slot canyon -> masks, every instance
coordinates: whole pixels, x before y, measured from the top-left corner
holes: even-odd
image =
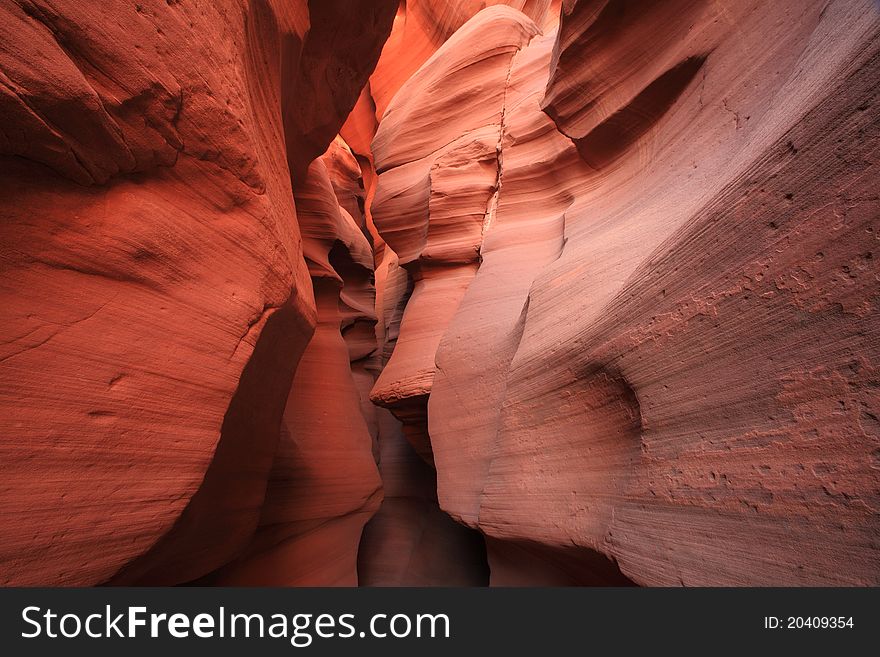
[[[7,586],[880,586],[880,243],[880,3],[872,0],[63,0],[0,0],[0,584]]]

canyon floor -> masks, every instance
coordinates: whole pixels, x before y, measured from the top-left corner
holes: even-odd
[[[870,0],[123,0],[0,0],[0,585],[469,586],[880,586],[880,251],[880,3]]]

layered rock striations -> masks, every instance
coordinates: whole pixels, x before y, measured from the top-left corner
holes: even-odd
[[[597,170],[600,193],[583,195],[569,211],[563,255],[533,283],[523,335],[509,371],[496,448],[482,503],[481,524],[495,531],[526,522],[525,501],[548,498],[556,502],[526,536],[551,545],[574,540],[615,560],[624,574],[641,584],[868,584],[877,582],[877,439],[871,370],[878,354],[877,324],[869,318],[876,302],[878,272],[872,256],[878,207],[871,186],[877,174],[876,89],[879,15],[868,3],[840,2],[823,7],[794,3],[697,3],[664,16],[669,32],[688,34],[649,57],[669,59],[648,77],[622,76],[612,67],[599,77],[614,94],[596,127],[560,103],[550,113],[574,139],[584,160]],[[607,12],[631,33],[627,3],[608,3],[595,19],[601,26]],[[548,87],[547,109],[567,76],[557,68]],[[589,25],[572,47],[594,42]],[[744,64],[742,51],[761,53]],[[567,85],[584,88],[569,75]]]
[[[213,584],[345,586],[358,585],[356,562],[362,527],[378,507],[381,497],[381,484],[373,452],[373,441],[351,364],[372,356],[376,349],[372,249],[358,224],[341,203],[356,200],[357,164],[343,145],[336,141],[325,156],[313,162],[303,183],[294,186],[298,221],[302,233],[304,254],[312,279],[317,309],[316,330],[297,367],[282,419],[280,440],[271,471],[257,531],[245,554],[207,580]],[[327,168],[333,167],[333,184]]]
[[[383,486],[384,498],[380,508],[365,528],[358,556],[359,584],[366,586],[486,586],[489,577],[483,538],[476,532],[454,521],[438,507],[436,489],[436,472],[415,450],[405,435],[404,427],[387,408],[375,407],[378,426],[379,468]],[[399,335],[402,315],[413,288],[411,277],[398,263],[396,255],[386,247],[376,280],[380,320],[377,327],[382,349],[380,365],[384,365],[394,352]],[[407,432],[412,440],[413,432],[411,427]]]
[[[423,68],[406,83],[386,113],[372,144],[378,175],[377,188],[371,208],[375,226],[415,283],[402,318],[397,343],[371,394],[375,402],[391,409],[404,423],[414,447],[428,462],[432,459],[427,439],[426,404],[435,372],[434,357],[440,339],[478,267],[480,245],[485,225],[491,221],[499,178],[500,127],[505,107],[505,84],[514,54],[537,33],[536,25],[520,13],[501,5],[487,10],[456,33]],[[471,88],[483,80],[501,80],[501,84],[485,85],[485,93],[474,99]],[[484,42],[492,43],[492,49],[482,49]],[[436,122],[436,129],[428,130],[428,124]]]
[[[442,47],[409,84],[429,71],[447,86],[434,94],[400,91],[387,111],[373,145],[380,182],[373,210],[381,234],[419,248],[435,228],[433,208],[418,197],[416,184],[392,186],[410,153],[442,151],[457,139],[477,140],[479,129],[461,117],[487,117],[499,132],[497,197],[478,236],[465,212],[451,224],[441,210],[436,225],[447,243],[477,243],[479,268],[443,306],[407,304],[395,353],[423,339],[425,325],[440,333],[434,356],[389,363],[373,393],[381,402],[428,391],[427,420],[442,509],[486,534],[494,584],[868,584],[877,582],[877,398],[872,392],[877,350],[875,309],[878,274],[871,244],[876,235],[876,102],[878,15],[870,3],[666,3],[644,9],[631,2],[565,2],[559,33],[535,38],[513,56],[508,76],[482,76],[480,90],[443,113],[437,102],[473,85],[460,61],[466,48]],[[436,142],[398,132],[390,153],[381,137],[396,114],[427,115],[442,116]],[[473,30],[485,36],[469,44],[472,60],[507,46],[488,27],[498,16],[491,9],[478,14],[454,38]],[[507,90],[502,117],[484,112],[483,102]],[[441,162],[429,172],[431,181],[459,173]],[[394,203],[391,221],[382,221],[383,207]]]
[[[0,584],[463,585],[873,585],[880,583],[880,434],[878,286],[880,12],[871,0],[671,0],[649,4],[625,0],[243,0],[118,3],[111,8],[70,0],[13,0],[0,7],[0,434]]]
[[[506,5],[523,13],[540,27],[551,26],[557,24],[562,0],[403,0],[400,4],[390,37],[383,47],[382,54],[366,88],[372,102],[376,117],[380,120],[397,92],[444,43],[451,37],[471,18],[485,8],[497,5]]]
[[[325,150],[355,102],[391,26],[396,2],[281,3],[268,0],[176,3],[152,0],[114,6],[69,1],[6,2],[0,9],[2,261],[3,352],[0,356],[0,453],[3,478],[0,582],[7,584],[175,583],[194,579],[226,563],[248,544],[258,519],[279,436],[280,421],[296,365],[314,329],[316,310],[297,223],[289,170],[302,170]],[[315,36],[340,31],[363,35],[342,47]],[[327,84],[314,78],[318,71],[345,71]],[[305,117],[297,105],[304,102],[315,112]]]

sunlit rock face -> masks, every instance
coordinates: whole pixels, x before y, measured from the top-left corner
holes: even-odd
[[[0,357],[0,470],[2,474],[0,584],[178,583],[198,578],[229,561],[249,543],[261,512],[294,371],[319,319],[303,249],[291,184],[333,140],[374,67],[398,6],[394,1],[321,2],[260,0],[95,3],[68,0],[5,2],[0,9],[0,118],[0,166],[2,350]],[[318,72],[328,68],[340,73],[328,82]]]
[[[878,354],[876,232],[878,10],[870,3],[670,2],[652,6],[613,2],[564,2],[560,28],[515,43],[496,30],[499,21],[525,22],[527,17],[498,8],[484,10],[463,27],[396,93],[372,143],[379,184],[372,210],[376,226],[428,296],[435,280],[444,284],[428,304],[414,294],[403,314],[397,348],[372,395],[408,421],[416,401],[427,408],[427,433],[415,447],[436,465],[440,506],[454,518],[487,534],[492,581],[499,584],[870,584],[879,581],[876,363]],[[476,189],[486,190],[481,173],[494,162],[499,172],[481,223]],[[474,153],[460,161],[446,156],[464,142]],[[442,181],[455,176],[457,196],[445,195]],[[508,62],[498,70],[486,63],[501,52]],[[438,128],[406,131],[438,116]]]

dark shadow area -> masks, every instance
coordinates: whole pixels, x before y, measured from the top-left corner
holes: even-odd
[[[202,483],[173,527],[147,552],[122,569],[106,584],[164,586],[195,580],[228,562],[247,544],[255,530],[265,495],[267,480],[279,441],[281,420],[296,367],[314,329],[301,316],[301,311],[289,302],[272,314],[265,324],[226,413],[216,451]]]
[[[379,466],[385,489],[385,497],[379,510],[365,527],[358,552],[358,573],[360,586],[436,586],[483,587],[489,584],[489,569],[484,539],[480,533],[456,522],[439,507],[436,492],[436,472],[415,451],[401,432],[400,424],[385,411],[380,411],[380,459]]]
[[[630,103],[613,114],[584,137],[574,141],[581,157],[587,164],[597,169],[604,168],[620,157],[654,125],[671,107],[688,85],[705,62],[706,56],[696,56],[685,60],[666,72],[656,79],[636,96]]]
[[[588,548],[576,546],[565,546],[553,547],[526,540],[508,541],[487,537],[486,541],[492,573],[491,580],[493,586],[638,586],[623,574],[616,563],[604,555]]]

